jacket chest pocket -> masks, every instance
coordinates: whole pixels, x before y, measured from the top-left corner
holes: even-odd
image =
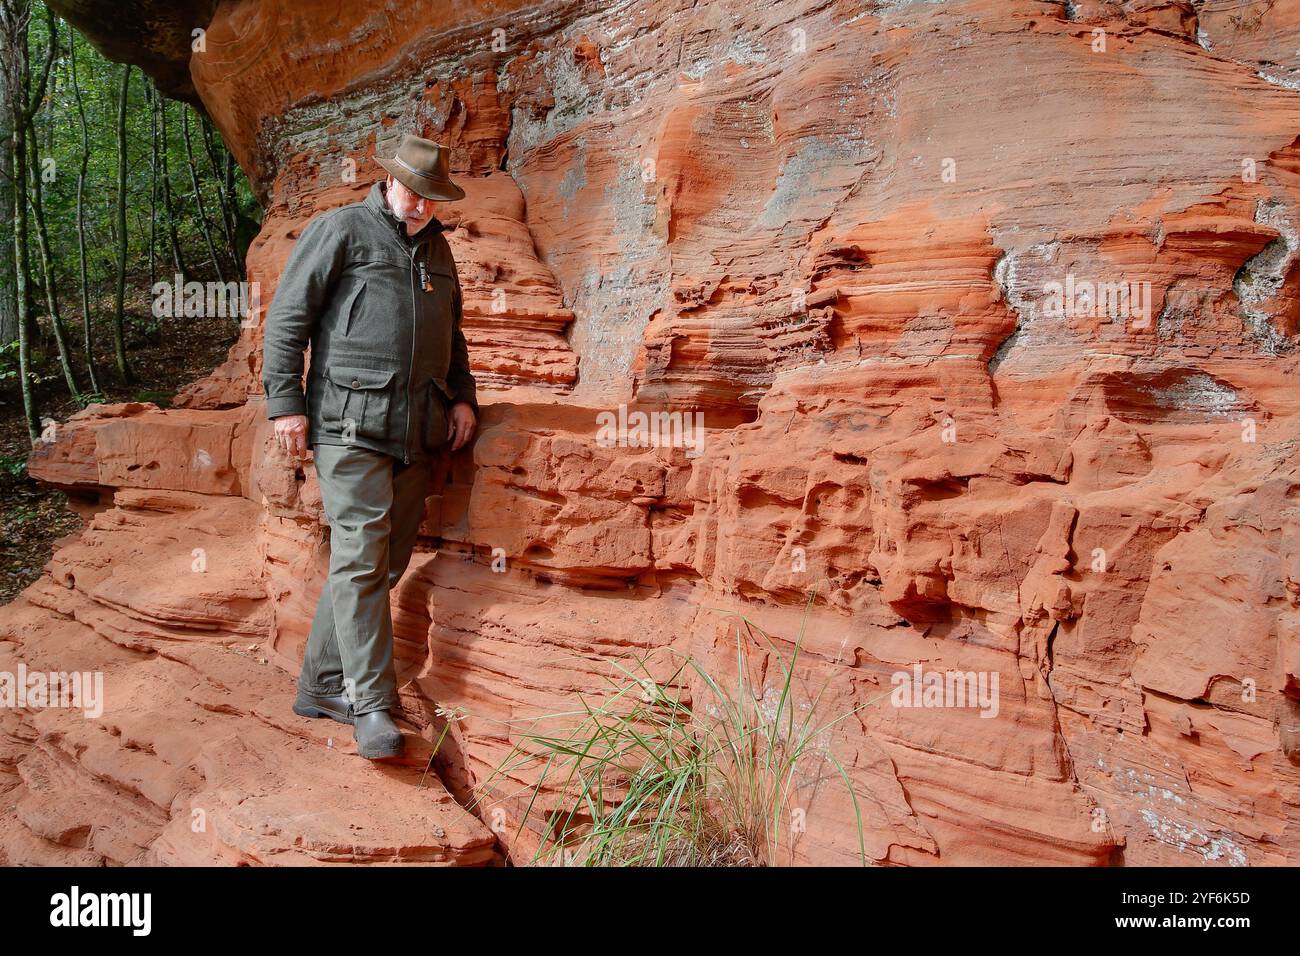
[[[362,283],[358,283],[349,294],[339,310],[342,320],[342,333],[345,337],[350,333],[355,316],[359,313],[364,299],[366,286]]]
[[[421,313],[421,363],[434,377],[446,377],[449,368],[454,318],[455,276],[444,266],[434,264],[421,275],[420,286],[422,290]]]
[[[455,285],[455,277],[447,267],[436,264],[424,265],[419,272],[419,286],[425,297],[425,306],[429,315],[440,315],[444,310],[450,312]]]
[[[381,371],[364,368],[335,365],[327,369],[322,408],[324,423],[332,430],[337,430],[347,442],[356,437],[384,440],[388,438],[392,383],[395,377],[394,370]]]

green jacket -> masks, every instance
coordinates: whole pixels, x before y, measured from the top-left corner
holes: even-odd
[[[475,383],[462,330],[462,297],[456,267],[440,222],[434,217],[411,241],[385,206],[382,181],[374,185],[365,199],[318,215],[307,224],[292,251],[266,315],[262,375],[268,418],[304,413],[309,418],[309,444],[356,445],[392,455],[407,461],[427,457],[446,442],[449,405],[465,401],[478,412]],[[305,392],[302,383],[305,348],[310,344],[312,357]]]

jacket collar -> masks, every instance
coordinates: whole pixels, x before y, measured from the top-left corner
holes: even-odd
[[[385,180],[378,180],[372,186],[363,202],[364,206],[377,216],[392,232],[395,238],[405,246],[417,245],[424,242],[434,235],[446,229],[445,225],[436,216],[432,217],[413,239],[406,236],[402,223],[393,214],[386,201],[384,190]]]

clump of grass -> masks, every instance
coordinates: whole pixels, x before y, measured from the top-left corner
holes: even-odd
[[[523,770],[538,770],[519,827],[520,834],[532,819],[541,836],[532,863],[596,866],[764,866],[794,862],[800,790],[829,778],[843,784],[853,802],[861,861],[866,865],[861,809],[847,772],[829,748],[830,729],[870,703],[828,720],[818,717],[825,684],[812,696],[805,695],[794,674],[803,639],[803,626],[788,661],[767,634],[745,616],[735,615],[736,674],[726,686],[700,662],[688,656],[665,678],[655,679],[648,659],[617,664],[608,692],[597,702],[580,696],[578,710],[532,719],[484,787]],[[750,682],[747,656],[756,649],[779,663],[778,686],[761,688]],[[690,684],[699,689],[700,700],[692,700]]]

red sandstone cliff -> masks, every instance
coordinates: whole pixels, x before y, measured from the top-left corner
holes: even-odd
[[[174,410],[133,405],[88,409],[33,458],[33,475],[101,496],[84,533],[57,552],[44,577],[0,615],[0,668],[103,670],[109,700],[99,721],[48,711],[0,711],[0,858],[7,862],[488,862],[509,849],[520,798],[461,808],[512,746],[504,721],[562,709],[628,653],[668,647],[727,669],[729,608],[789,640],[799,632],[805,595],[817,589],[801,662],[843,712],[889,690],[891,673],[915,666],[999,674],[1000,714],[868,706],[830,741],[863,799],[867,856],[883,864],[1277,864],[1300,862],[1300,460],[1296,336],[1300,323],[1300,6],[1290,3],[1051,0],[455,3],[221,0],[189,69],[194,88],[269,206],[248,263],[267,300],[295,237],[313,213],[359,197],[402,130],[450,142],[468,198],[448,209],[485,413],[480,435],[429,502],[428,541],[396,593],[398,651],[407,719],[432,736],[438,708],[462,710],[435,774],[421,777],[429,747],[392,769],[350,757],[351,732],[295,718],[288,706],[327,548],[312,468],[296,472],[274,448],[259,396],[260,314],[220,368],[182,393]],[[595,416],[624,402],[705,413],[705,450],[602,448]],[[849,802],[830,790],[811,794],[799,861],[854,862],[858,846]],[[1044,289],[1067,280],[1150,284],[1149,313],[1053,315]],[[492,833],[487,805],[511,822]]]

